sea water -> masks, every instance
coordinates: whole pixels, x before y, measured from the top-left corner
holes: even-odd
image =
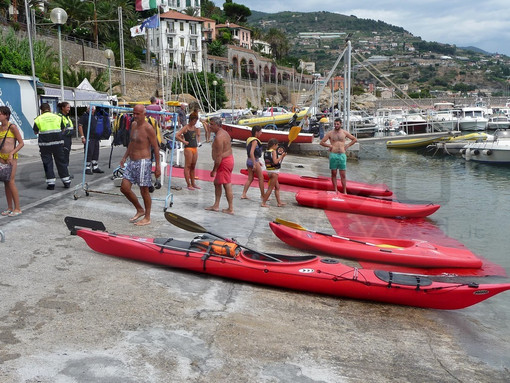
[[[400,201],[431,202],[440,204],[441,208],[428,219],[440,229],[446,236],[456,239],[472,251],[501,266],[510,276],[510,166],[496,166],[465,161],[462,157],[425,155],[416,150],[387,149],[384,142],[361,143],[360,160],[348,161],[347,179],[366,182],[387,184]],[[479,304],[463,310],[451,311],[431,310],[430,315],[441,321],[463,342],[469,355],[473,355],[498,368],[510,370],[510,290]],[[496,281],[491,277],[472,278],[482,283],[490,283]],[[510,282],[509,279],[498,278],[497,281]]]

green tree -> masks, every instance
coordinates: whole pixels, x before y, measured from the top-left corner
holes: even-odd
[[[241,4],[233,3],[232,0],[227,0],[223,5],[223,12],[225,17],[232,22],[239,23],[243,23],[247,22],[248,17],[252,14],[249,8]]]
[[[279,60],[288,54],[290,47],[286,34],[282,31],[276,28],[270,28],[265,37],[265,40],[270,44],[272,52],[275,58]]]
[[[210,55],[223,57],[226,56],[227,51],[227,47],[219,40],[216,40],[208,44],[208,54]]]

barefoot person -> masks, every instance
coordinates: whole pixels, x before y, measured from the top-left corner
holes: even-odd
[[[215,135],[212,146],[212,156],[214,163],[214,167],[210,174],[211,177],[215,177],[214,181],[215,193],[215,201],[213,205],[206,208],[206,210],[219,211],[219,207],[222,191],[221,187],[223,186],[225,190],[225,194],[228,204],[228,208],[221,211],[230,214],[234,214],[233,205],[233,197],[231,181],[231,177],[234,165],[234,159],[231,146],[231,137],[221,126],[221,119],[218,117],[213,117],[210,121],[210,129]]]
[[[282,207],[286,203],[282,203],[280,197],[280,185],[278,179],[278,175],[281,164],[286,155],[285,149],[278,147],[278,140],[272,137],[268,142],[266,151],[264,154],[264,159],[267,171],[269,178],[267,191],[264,195],[262,199],[261,207],[268,207],[267,202],[273,190],[275,195],[278,207]]]
[[[19,195],[17,187],[15,183],[15,178],[17,167],[18,151],[24,146],[24,142],[21,136],[19,129],[9,121],[12,112],[8,106],[0,106],[0,163],[11,165],[11,172],[9,181],[4,181],[6,199],[7,201],[7,209],[0,214],[4,216],[14,217],[22,214],[20,207]]]
[[[124,174],[121,186],[121,191],[136,209],[136,214],[129,220],[138,226],[147,225],[151,223],[150,215],[151,211],[151,200],[149,188],[152,184],[151,173],[152,166],[151,149],[154,150],[156,164],[155,177],[159,178],[161,174],[160,160],[158,143],[154,129],[145,119],[146,115],[145,107],[142,105],[135,105],[133,112],[134,120],[130,129],[130,141],[128,146],[126,152],[120,162],[122,168],[129,156],[130,161],[127,164]],[[140,192],[144,203],[144,209],[140,204],[136,195],[132,190],[132,184],[138,184],[140,188]]]
[[[357,139],[350,133],[342,129],[342,123],[340,118],[336,118],[334,122],[334,129],[326,133],[320,142],[320,146],[328,147],[330,151],[329,158],[331,174],[331,178],[335,193],[338,193],[337,180],[337,169],[339,173],[342,185],[343,193],[346,194],[346,163],[347,161],[346,150],[357,142]],[[351,141],[346,145],[346,137]],[[331,143],[327,143],[328,139]]]
[[[200,144],[200,131],[196,126],[198,119],[198,114],[194,112],[190,114],[188,124],[184,125],[176,134],[176,139],[184,144],[184,156],[185,160],[184,175],[188,190],[201,189],[195,182],[195,169],[198,157],[198,147]]]
[[[254,178],[254,175],[257,175],[261,197],[262,200],[265,194],[264,185],[264,179],[261,164],[258,162],[262,155],[262,144],[259,138],[262,134],[262,127],[258,126],[252,128],[251,132],[251,136],[246,140],[247,158],[246,164],[248,171],[248,178],[244,186],[242,194],[240,199],[248,199],[247,193],[250,186]]]

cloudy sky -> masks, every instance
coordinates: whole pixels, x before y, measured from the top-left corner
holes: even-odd
[[[427,41],[454,44],[458,46],[474,46],[492,53],[502,53],[510,56],[510,0],[504,0],[403,0],[383,0],[377,1],[361,0],[237,0],[236,3],[244,5],[254,10],[270,13],[285,11],[309,12],[320,11],[336,12],[345,15],[353,15],[360,18],[380,20],[393,25],[401,27],[413,34]],[[219,1],[217,5],[222,6]]]

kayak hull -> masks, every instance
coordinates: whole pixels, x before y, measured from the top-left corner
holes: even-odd
[[[269,225],[274,234],[281,240],[291,246],[308,251],[325,253],[333,256],[361,261],[410,266],[424,268],[463,268],[478,269],[482,267],[482,261],[469,250],[440,246],[426,241],[415,240],[349,236],[345,239],[335,235],[327,235],[311,231],[292,228],[275,222],[270,222]]]
[[[70,231],[83,238],[91,249],[107,255],[172,267],[248,282],[341,297],[436,309],[461,309],[480,302],[506,290],[510,289],[510,284],[475,284],[440,282],[432,281],[426,277],[349,267],[333,259],[316,256],[292,256],[272,254],[268,255],[252,251],[243,251],[236,257],[219,256],[194,248],[192,242],[169,239],[158,239],[119,235],[102,231],[79,228]]]
[[[305,190],[296,193],[296,200],[300,205],[330,210],[374,216],[395,218],[400,217],[421,218],[429,216],[439,209],[440,205],[430,204],[408,204],[390,200],[378,199],[325,191],[313,191]]]
[[[301,187],[310,189],[319,190],[333,191],[333,185],[330,178],[324,177],[302,176],[294,174],[280,172],[278,178],[279,183],[289,185]],[[371,196],[382,196],[387,197],[393,194],[391,190],[389,190],[387,185],[383,184],[371,184],[353,181],[348,180],[346,185],[348,194]],[[341,181],[337,181],[338,190],[342,190]],[[242,169],[240,173],[247,175],[248,173],[247,169]],[[264,179],[268,181],[268,174],[264,170]]]

